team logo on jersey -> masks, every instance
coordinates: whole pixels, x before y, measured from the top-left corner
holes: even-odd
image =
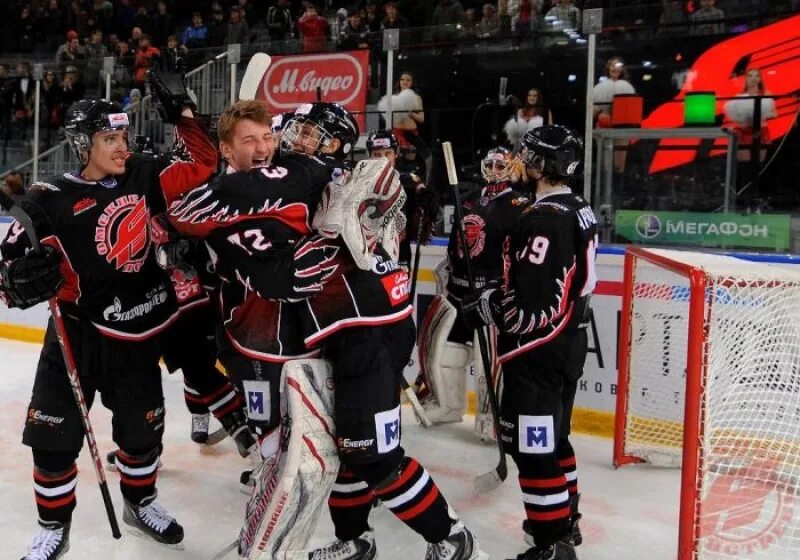
[[[469,251],[470,257],[474,258],[481,254],[484,248],[486,235],[485,230],[485,223],[482,217],[475,214],[471,214],[464,217],[464,229]],[[464,253],[460,238],[457,245],[459,257],[464,258]]]
[[[390,452],[399,446],[400,442],[400,407],[399,404],[396,408],[375,414],[375,424],[378,448],[378,454],[384,454]]]
[[[87,197],[80,200],[74,204],[73,209],[73,215],[77,216],[86,211],[96,206],[97,202],[96,200],[92,198]]]
[[[148,226],[149,214],[144,198],[137,195],[127,195],[116,199],[105,208],[98,221],[98,225],[95,230],[95,238],[97,253],[105,257],[107,262],[124,272],[138,272],[141,268],[149,251],[150,239]]]

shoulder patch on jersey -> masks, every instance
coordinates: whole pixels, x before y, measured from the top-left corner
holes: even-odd
[[[46,191],[60,192],[60,189],[55,185],[50,183],[38,181],[31,184],[29,188],[29,192]]]
[[[511,204],[514,206],[521,206],[529,203],[531,201],[527,197],[521,196],[518,197],[511,200]]]

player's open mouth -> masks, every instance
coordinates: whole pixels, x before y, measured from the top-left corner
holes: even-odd
[[[252,160],[253,166],[263,166],[267,164],[267,160],[268,159],[265,158],[261,159],[254,159]]]

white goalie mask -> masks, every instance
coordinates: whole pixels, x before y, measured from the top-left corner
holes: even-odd
[[[511,180],[513,166],[513,154],[507,148],[498,147],[488,151],[486,155],[481,162],[481,170],[482,176],[487,183],[498,183]]]

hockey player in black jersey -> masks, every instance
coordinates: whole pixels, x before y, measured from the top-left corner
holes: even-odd
[[[468,292],[467,257],[454,228],[449,240],[446,262],[437,268],[437,283],[440,293],[430,305],[420,328],[419,343],[422,385],[418,394],[429,418],[434,423],[460,422],[466,408],[466,369],[470,361],[477,370],[478,407],[475,419],[475,431],[483,440],[495,437],[485,386],[486,379],[480,359],[473,360],[473,330],[465,326],[460,315],[460,302]],[[521,184],[524,168],[505,147],[490,149],[481,162],[481,174],[486,184],[463,197],[464,226],[477,288],[482,289],[489,283],[500,279],[503,271],[502,255],[507,238],[513,226],[530,201],[518,188]],[[492,378],[497,383],[499,372],[496,356],[492,356]],[[494,351],[496,334],[492,329],[491,346]]]
[[[400,243],[398,261],[407,267],[410,263],[411,257],[410,245],[411,241],[427,244],[433,235],[433,228],[440,210],[437,195],[424,183],[421,175],[411,172],[405,172],[397,168],[398,149],[398,142],[393,132],[389,130],[373,130],[368,133],[366,140],[366,148],[370,158],[386,158],[397,172],[406,195],[406,202],[402,210],[407,220],[405,231]]]
[[[310,559],[336,557],[342,560],[373,559],[376,554],[374,534],[367,520],[374,501],[378,499],[397,517],[428,542],[426,560],[462,560],[486,558],[473,535],[456,516],[425,468],[406,454],[400,444],[400,409],[398,384],[414,343],[414,327],[406,289],[408,276],[379,244],[374,250],[370,270],[363,270],[342,259],[342,273],[325,281],[320,293],[295,306],[302,312],[306,345],[320,346],[333,371],[336,439],[341,467],[328,502],[337,540],[308,554]],[[355,141],[356,136],[332,125],[335,120],[324,114],[304,114],[297,110],[282,137],[283,145],[312,157],[328,154],[340,159],[347,150],[331,150],[331,146],[345,147]],[[337,114],[356,125],[351,115],[341,108],[335,108]],[[384,240],[390,245],[396,245],[396,240]]]
[[[504,252],[505,270],[501,286],[489,286],[464,301],[464,318],[473,324],[496,324],[499,330],[499,357],[503,366],[504,388],[501,405],[501,423],[506,450],[516,461],[527,519],[523,526],[535,545],[516,558],[520,560],[572,560],[576,558],[574,547],[579,541],[577,502],[577,474],[574,452],[568,438],[576,382],[582,373],[587,344],[586,331],[590,295],[595,287],[595,253],[598,241],[596,219],[588,203],[570,190],[566,182],[577,175],[583,152],[582,145],[575,132],[560,126],[544,126],[529,132],[524,136],[522,154],[529,177],[536,181],[536,201],[526,208],[513,228],[509,245]]]
[[[62,310],[68,342],[74,354],[88,407],[99,391],[103,405],[113,412],[113,438],[121,449],[117,461],[121,475],[120,486],[124,501],[123,520],[133,531],[168,545],[178,545],[183,539],[183,528],[156,501],[156,469],[164,425],[164,401],[160,377],[158,336],[175,317],[177,310],[169,278],[154,260],[149,227],[149,213],[163,211],[174,194],[203,182],[215,170],[217,158],[213,144],[185,104],[185,93],[155,77],[152,88],[178,126],[176,151],[159,157],[128,152],[128,117],[117,104],[101,100],[83,100],[73,104],[65,116],[66,135],[81,164],[80,169],[34,184],[19,205],[30,216],[44,251],[33,252],[20,224],[14,223],[1,247],[0,294],[10,305],[24,308],[56,296]],[[23,433],[23,443],[33,449],[34,487],[41,529],[23,559],[50,560],[63,556],[69,548],[70,523],[76,503],[77,457],[82,445],[83,427],[71,390],[52,319],[48,324]],[[41,276],[37,272],[49,269],[55,274]],[[31,284],[31,273],[43,281]]]

